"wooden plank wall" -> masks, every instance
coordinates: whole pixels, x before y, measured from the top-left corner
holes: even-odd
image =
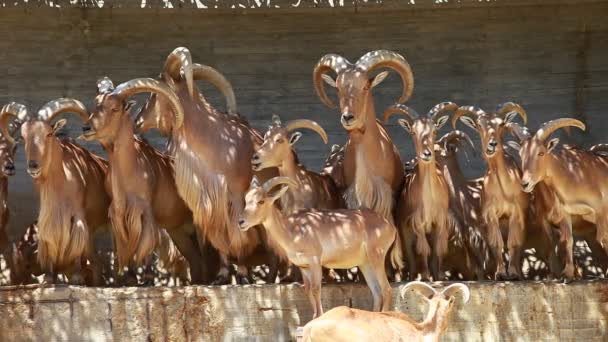
[[[573,132],[572,140],[586,144],[607,140],[603,108],[608,104],[608,2],[594,2],[541,5],[432,8],[346,11],[323,9],[286,13],[259,10],[242,14],[214,14],[203,11],[118,9],[90,10],[80,9],[16,8],[0,10],[0,64],[4,70],[0,83],[0,103],[19,100],[34,110],[49,100],[63,96],[75,97],[90,105],[95,92],[95,79],[106,75],[119,82],[136,77],[157,75],[167,54],[179,45],[190,47],[196,61],[214,66],[223,72],[234,85],[241,113],[260,129],[264,129],[273,113],[280,114],[283,119],[307,118],[319,121],[329,133],[331,143],[343,143],[346,137],[336,112],[321,105],[312,88],[311,73],[316,61],[325,53],[336,52],[353,61],[371,49],[391,49],[404,54],[413,67],[416,85],[410,105],[423,112],[438,102],[449,100],[462,104],[475,104],[487,109],[505,101],[517,101],[528,110],[531,127],[536,128],[541,122],[563,115],[572,115],[585,119],[591,129],[586,133]],[[20,231],[36,217],[37,206],[30,179],[25,170],[23,154],[21,150],[18,155],[18,172],[10,181],[11,232]],[[329,150],[315,134],[306,132],[297,148],[302,161],[317,170]],[[398,78],[394,74],[374,92],[378,113],[396,99],[400,91]],[[401,149],[404,161],[412,157],[410,138],[393,122],[389,131]],[[465,168],[472,175],[482,174],[484,167],[478,156],[471,156]],[[223,103],[214,89],[204,86],[212,102],[223,108]],[[77,118],[71,126],[70,136],[78,135],[79,126]],[[99,145],[89,144],[90,149],[100,151]],[[155,142],[162,146],[162,140],[152,136]]]

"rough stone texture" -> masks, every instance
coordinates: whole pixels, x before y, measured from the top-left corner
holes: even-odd
[[[296,328],[310,320],[311,312],[307,298],[299,285],[263,285],[257,286],[194,287],[174,288],[83,288],[77,287],[35,288],[0,288],[0,341],[29,341],[33,340],[56,341],[238,341],[245,340],[268,341],[292,341]],[[469,283],[472,295],[469,304],[457,308],[444,341],[605,341],[608,336],[608,280],[568,284],[529,282],[507,283]],[[346,305],[366,309],[371,308],[371,295],[366,287],[357,285],[333,286],[323,286],[322,299],[326,310],[339,305]],[[407,294],[405,298],[399,298],[400,285],[393,285],[393,308],[409,314],[420,321],[426,311],[425,303],[414,293]],[[441,289],[445,284],[434,285]]]
[[[49,100],[62,96],[75,97],[90,105],[94,96],[96,78],[106,75],[119,82],[136,77],[157,75],[168,53],[180,44],[190,48],[196,61],[216,67],[233,83],[241,113],[257,127],[264,130],[274,112],[284,119],[307,118],[319,121],[329,133],[331,143],[343,143],[346,137],[336,112],[323,106],[312,89],[311,72],[316,62],[324,53],[337,52],[354,61],[368,50],[383,48],[396,50],[405,55],[413,67],[416,85],[410,105],[422,112],[441,101],[452,100],[460,104],[476,104],[490,110],[498,103],[511,100],[522,104],[530,112],[530,127],[535,128],[542,122],[560,115],[573,115],[584,119],[590,128],[588,133],[573,132],[573,140],[587,144],[605,140],[608,76],[608,1],[415,1],[415,6],[397,5],[408,1],[367,2],[359,1],[358,11],[323,7],[312,10],[295,10],[287,15],[280,11],[268,10],[221,12],[172,9],[163,10],[131,8],[123,9],[48,8],[37,3],[0,9],[0,63],[5,68],[0,82],[0,105],[10,101],[24,102],[34,111]],[[25,168],[23,149],[18,152],[17,175],[11,178],[9,206],[13,213],[9,227],[13,238],[37,217],[37,200]],[[329,150],[315,134],[306,131],[297,146],[300,158],[308,167],[318,169]],[[381,111],[395,100],[400,91],[398,78],[393,74],[375,92],[377,111]],[[389,131],[407,161],[412,157],[411,138],[392,121]],[[465,166],[470,175],[482,173],[484,166],[477,155]],[[224,107],[215,89],[202,85],[213,104]],[[70,136],[77,137],[79,128],[78,119],[71,119]],[[99,144],[87,144],[93,151],[100,151]],[[151,135],[152,140],[161,147],[163,141]],[[87,1],[72,1],[76,7]]]

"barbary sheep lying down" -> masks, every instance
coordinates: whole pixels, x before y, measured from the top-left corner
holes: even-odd
[[[400,292],[403,297],[408,290],[416,290],[428,303],[428,311],[424,320],[420,323],[415,321],[405,314],[400,312],[373,312],[351,308],[343,306],[332,309],[320,317],[308,323],[303,330],[303,341],[330,341],[335,342],[340,341],[353,342],[372,341],[376,342],[385,341],[438,341],[441,336],[447,329],[451,313],[454,307],[455,297],[459,292],[462,296],[464,304],[468,302],[470,295],[470,291],[466,285],[458,283],[450,285],[440,293],[425,283],[415,281],[407,284]]]

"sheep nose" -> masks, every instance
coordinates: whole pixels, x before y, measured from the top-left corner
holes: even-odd
[[[342,120],[347,123],[352,121],[354,118],[354,114],[349,112],[342,114]]]
[[[15,167],[13,163],[12,162],[8,162],[5,166],[5,169],[10,171],[14,171],[15,169]]]
[[[245,221],[244,219],[240,219],[239,222],[239,226],[242,227],[245,225]]]
[[[431,152],[429,150],[425,150],[423,154],[424,154],[425,157],[429,157],[431,156]]]
[[[496,147],[497,145],[497,141],[493,140],[489,142],[489,145],[493,147]]]
[[[31,169],[38,169],[39,165],[38,161],[32,160],[28,162],[28,167]]]
[[[259,161],[260,158],[258,154],[257,153],[253,155],[252,160],[253,161]]]

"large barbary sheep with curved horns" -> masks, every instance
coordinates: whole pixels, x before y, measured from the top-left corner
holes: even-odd
[[[399,152],[386,131],[377,120],[371,90],[385,79],[389,72],[382,72],[372,77],[373,72],[383,68],[389,68],[397,72],[402,77],[403,89],[399,102],[405,102],[412,94],[414,83],[412,71],[404,57],[392,51],[380,50],[367,53],[353,64],[343,57],[336,54],[325,55],[318,61],[313,73],[313,80],[316,91],[322,102],[331,108],[336,107],[326,94],[323,81],[338,90],[342,126],[348,131],[348,140],[346,144],[343,165],[344,182],[347,188],[344,194],[348,208],[366,207],[393,221],[392,214],[396,195],[403,183],[404,171]],[[333,72],[337,75],[335,80],[326,73]]]
[[[40,212],[38,218],[39,238],[38,261],[45,272],[48,281],[55,281],[57,272],[67,273],[72,283],[82,283],[81,267],[88,258],[93,267],[93,284],[100,284],[101,269],[95,254],[93,241],[94,233],[108,224],[108,209],[110,198],[105,189],[105,182],[108,166],[106,161],[84,149],[67,138],[61,138],[55,135],[66,123],[65,118],[52,123],[62,113],[77,113],[86,121],[86,108],[78,100],[58,99],[49,102],[41,108],[36,116],[30,115],[24,106],[13,106],[17,110],[4,112],[0,117],[0,129],[6,137],[9,122],[14,118],[21,127],[21,134],[25,142],[25,151],[29,173],[32,177],[40,198]]]
[[[187,257],[192,267],[192,278],[195,283],[202,283],[207,281],[205,264],[195,239],[190,238],[194,232],[191,213],[179,195],[175,185],[173,165],[169,156],[161,153],[148,143],[136,135],[134,124],[130,116],[128,98],[141,92],[151,91],[158,96],[163,96],[173,105],[175,111],[182,112],[181,106],[175,94],[165,85],[153,79],[136,79],[120,85],[115,90],[110,79],[104,78],[98,82],[98,94],[95,99],[95,107],[83,129],[83,138],[88,141],[98,140],[108,153],[110,166],[109,177],[109,184],[112,200],[109,216],[112,222],[114,240],[120,269],[133,263],[137,266],[145,260],[150,264],[152,252],[159,246],[161,230],[166,230],[183,255]]]
[[[185,48],[177,48],[168,57],[159,80],[174,91],[183,109],[183,113],[177,113],[163,97],[152,95],[137,118],[137,125],[144,130],[157,127],[164,136],[169,136],[173,144],[172,153],[174,158],[175,178],[178,192],[192,212],[195,225],[202,230],[200,235],[214,246],[221,254],[222,268],[216,283],[228,281],[228,259],[238,261],[240,276],[246,275],[246,262],[259,253],[270,263],[276,264],[276,257],[270,253],[265,236],[262,231],[256,229],[243,232],[238,229],[238,218],[243,209],[243,199],[254,174],[251,163],[255,148],[263,143],[261,135],[251,128],[245,120],[235,115],[227,115],[215,109],[198,90],[194,80],[207,80],[215,85],[225,94],[232,92],[230,85],[221,74],[212,68],[192,63],[190,52]],[[254,173],[262,182],[277,174],[276,168]],[[232,95],[227,97],[229,101],[229,112],[235,111]],[[275,270],[269,274],[277,274]]]
[[[560,141],[557,137],[547,141],[552,134],[562,127],[575,127],[585,130],[585,125],[577,119],[563,118],[544,123],[536,133],[532,135],[517,125],[510,125],[515,136],[519,139],[521,144],[512,144],[519,152],[522,162],[523,175],[520,182],[524,192],[535,194],[535,205],[541,208],[539,215],[560,228],[562,248],[565,256],[565,267],[562,274],[569,281],[575,277],[575,268],[573,256],[573,225],[583,230],[586,222],[596,225],[596,244],[592,242],[592,246],[599,244],[608,254],[608,201],[604,195],[608,190],[608,166],[605,156],[600,154],[601,144],[588,151],[573,147],[554,150]]]

